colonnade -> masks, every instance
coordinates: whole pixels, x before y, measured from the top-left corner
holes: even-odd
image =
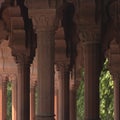
[[[18,105],[18,83],[19,85],[18,81],[18,77],[15,75],[10,75],[12,76],[4,75],[6,76],[1,75],[0,78],[0,106],[1,104],[0,113],[0,119],[3,120],[7,120],[7,102],[8,98],[7,100],[7,85],[9,81],[11,85],[11,95],[12,95],[10,99],[11,99],[12,103],[10,104],[12,105],[11,109],[12,113],[11,114],[12,119],[13,120],[17,120],[18,118],[18,116],[17,116],[19,112],[18,111],[18,107],[20,103]],[[30,96],[30,107],[29,105],[30,109],[27,111],[30,111],[29,118],[30,116],[30,120],[35,120],[35,90],[36,84],[34,82],[36,81],[32,80],[31,80],[32,82],[30,86],[30,92],[28,96]],[[11,118],[8,118],[9,119],[11,119]]]
[[[75,120],[76,118],[76,93],[77,87],[76,80],[75,76],[71,81],[70,76],[71,71],[69,69],[69,59],[63,59],[60,61],[58,61],[54,64],[51,57],[51,59],[46,59],[49,55],[50,50],[52,54],[53,48],[54,47],[50,47],[50,42],[48,42],[47,47],[41,45],[41,50],[37,50],[39,51],[37,52],[42,51],[46,52],[46,55],[43,54],[38,58],[44,58],[45,65],[49,64],[46,66],[42,64],[40,59],[39,59],[40,63],[37,65],[42,67],[43,68],[38,71],[45,71],[39,75],[38,75],[42,81],[37,81],[38,94],[37,113],[36,115],[35,108],[36,103],[35,96],[36,80],[35,80],[31,77],[30,76],[30,65],[28,64],[18,64],[18,74],[9,77],[7,74],[1,74],[0,79],[0,102],[2,106],[0,109],[0,114],[1,120],[7,119],[6,118],[7,104],[7,81],[10,79],[12,82],[12,120],[23,120],[27,119],[34,120],[44,120],[42,119],[49,120],[53,120],[54,118],[57,120]],[[101,50],[100,47],[100,42],[91,40],[92,41],[84,41],[83,44],[84,61],[85,75],[85,120],[90,120],[88,119],[96,120],[100,119],[99,116],[99,77],[101,69],[101,63],[99,54]],[[114,80],[114,111],[115,115],[114,119],[119,120],[120,116],[119,114],[120,110],[120,106],[119,101],[120,103],[119,94],[120,90],[119,81],[119,74],[120,68],[118,67],[120,58],[119,50],[119,46],[117,45],[116,41],[112,41],[114,42],[111,42],[110,50],[108,52],[109,64],[109,68]],[[57,79],[53,78],[56,73],[57,75]],[[46,36],[43,34],[46,40],[47,40]],[[47,45],[43,42],[42,41],[43,45]],[[56,69],[55,70],[54,65],[56,65]],[[57,84],[57,86],[55,86],[55,81]],[[43,81],[44,79],[49,81]],[[49,47],[49,51],[48,53],[48,49]],[[56,104],[56,108],[55,110],[55,106]],[[94,85],[93,83],[94,80]]]
[[[14,80],[12,80],[12,120],[56,120],[72,120],[76,120],[76,95],[77,85],[75,81],[76,79],[71,82],[70,77],[71,67],[70,63],[72,58],[66,59],[66,55],[64,58],[57,60],[55,58],[55,36],[57,27],[56,24],[56,9],[50,8],[52,9],[44,8],[41,3],[39,7],[33,6],[29,8],[26,21],[23,20],[23,17],[20,12],[21,10],[20,8],[15,6],[14,9],[5,10],[3,14],[4,14],[4,21],[9,24],[8,20],[5,18],[9,18],[6,14],[8,11],[13,12],[11,16],[9,16],[11,20],[10,25],[6,26],[11,30],[10,47],[12,51],[12,55],[14,56],[18,71]],[[85,85],[85,115],[84,120],[100,120],[99,109],[99,78],[102,66],[102,53],[101,29],[101,25],[96,25],[95,21],[93,9],[96,8],[95,4],[92,0],[89,7],[93,10],[89,10],[84,11],[86,6],[88,6],[88,2],[86,5],[83,0],[83,7],[80,8],[80,13],[82,12],[82,24],[80,32],[80,36],[83,52],[83,65],[85,72],[85,77],[84,81]],[[109,57],[111,74],[113,75],[114,81],[114,104],[115,120],[120,120],[120,86],[119,75],[120,71],[118,66],[120,60],[119,47],[113,42],[111,47],[110,45],[110,52],[108,56]],[[1,120],[6,120],[7,84],[8,76],[0,76],[0,103],[2,106],[0,109],[0,114]],[[37,40],[37,96],[37,113],[35,113],[35,81],[31,82],[30,75],[30,67],[34,59],[36,46],[34,45],[35,41],[34,36]],[[55,81],[54,77],[57,72],[58,76],[58,88],[55,88]],[[47,1],[43,1],[43,5],[45,5],[48,7]],[[26,22],[27,20],[29,28],[25,28],[26,26]],[[90,15],[92,16],[89,22],[88,20]],[[24,8],[24,7],[21,1],[20,5]],[[83,14],[85,11],[87,18]],[[69,22],[73,24],[73,19]],[[74,42],[67,43],[74,48],[70,43]],[[56,102],[57,108],[54,108]],[[31,22],[33,26],[29,26]],[[36,0],[35,4],[40,1],[38,1]],[[55,64],[57,69],[54,69]],[[64,39],[65,35],[61,38]],[[68,6],[68,12],[70,7]],[[73,6],[72,4],[72,9],[74,9]],[[67,35],[69,35],[70,30]],[[74,12],[74,10],[71,11]]]
[[[76,107],[75,109],[76,103],[76,91],[75,86],[71,81],[71,88],[68,83],[69,81],[69,75],[68,70],[65,65],[66,64],[62,64],[62,65],[60,68],[61,70],[56,71],[56,75],[58,71],[58,75],[57,78],[58,79],[54,80],[58,82],[55,84],[58,84],[55,89],[55,94],[53,95],[55,99],[54,105],[56,108],[54,110],[56,114],[54,114],[55,120],[66,119],[74,120],[76,117]],[[21,98],[18,97],[18,92],[19,90],[18,85],[20,84],[18,81],[18,76],[14,75],[10,76],[2,76],[0,80],[1,85],[0,88],[0,104],[2,105],[0,109],[0,114],[1,120],[7,119],[7,84],[9,80],[11,82],[12,92],[12,112],[12,120],[16,120],[19,119],[19,114],[21,115],[20,117],[22,117],[22,111],[21,112],[19,111],[18,113],[19,104],[21,104],[23,103],[17,100]],[[30,82],[30,91],[28,96],[30,100],[29,113],[30,116],[29,117],[30,120],[37,120],[36,107],[39,107],[35,105],[37,104],[38,106],[38,101],[37,103],[35,102],[39,100],[36,97],[36,88],[38,88],[37,83],[38,82],[34,79],[31,79]],[[24,113],[23,117],[26,115]],[[22,91],[21,94],[23,94]],[[23,105],[20,106],[23,107]],[[69,96],[70,93],[70,98]],[[23,92],[25,92],[24,90]],[[24,112],[26,112],[25,110]],[[38,93],[37,94],[38,96]]]

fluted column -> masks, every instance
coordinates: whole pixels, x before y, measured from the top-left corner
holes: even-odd
[[[7,82],[8,78],[5,76],[0,76],[0,120],[7,120]]]
[[[58,119],[61,120],[69,120],[69,72],[68,65],[67,65],[64,63],[59,63],[61,64],[57,64],[58,68],[59,76],[59,112],[58,117],[59,115]]]
[[[17,80],[16,76],[11,76],[11,78],[10,78],[12,81],[12,120],[17,120]]]
[[[35,88],[36,86],[35,81],[31,80],[30,87],[30,120],[35,120]]]
[[[70,88],[70,120],[76,120],[76,89],[75,85],[71,85]]]
[[[86,36],[86,37],[83,43],[84,60],[85,77],[85,120],[99,120],[99,78],[101,70],[101,47],[99,39],[99,35],[97,35],[97,33],[88,32],[87,34],[87,32],[83,34]]]
[[[37,42],[38,66],[38,103],[37,116],[37,120],[54,120],[54,40],[55,42],[54,35],[55,33],[54,28],[54,24],[55,16],[56,12],[55,9],[39,9],[35,10],[31,10],[30,14],[33,21],[33,24],[36,30],[37,36]]]

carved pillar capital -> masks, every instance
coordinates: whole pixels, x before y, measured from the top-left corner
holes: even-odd
[[[75,66],[74,68],[70,73],[70,90],[76,90],[78,85],[77,86],[78,82],[76,78],[76,73]]]
[[[117,23],[120,22],[119,20],[120,18],[120,13],[119,9],[120,7],[119,0],[114,0],[109,3],[107,9],[108,7],[108,14],[110,18],[115,22],[113,23]]]
[[[30,82],[30,88],[35,88],[37,85],[37,80],[33,79],[31,79]]]
[[[17,79],[17,75],[15,74],[10,74],[9,76],[9,80],[14,81],[18,80]]]
[[[4,73],[0,75],[2,83],[6,83],[8,80],[8,74]]]
[[[5,87],[7,87],[8,77],[5,75],[0,75],[0,86],[7,88]]]
[[[83,44],[94,44],[102,42],[100,40],[100,33],[95,31],[96,32],[92,31],[83,31],[81,32],[80,33],[80,39],[82,40]]]
[[[32,63],[34,56],[28,56],[23,53],[16,52],[16,53],[12,55],[16,58],[15,59],[16,63],[19,64],[26,64],[30,65]]]
[[[70,90],[76,90],[76,85],[72,82],[70,80]]]
[[[111,41],[110,46],[110,50],[109,48],[108,52],[107,56],[108,54],[108,58],[109,66],[108,67],[112,76],[114,80],[120,79],[120,49],[118,43],[117,44],[116,40],[112,40],[114,41]]]
[[[69,64],[65,61],[66,62],[62,61],[61,62],[57,62],[56,65],[56,70],[58,71],[62,71],[60,72],[64,71],[68,71],[69,69]]]
[[[50,31],[55,30],[55,25],[56,11],[55,9],[34,9],[33,11],[33,9],[29,11],[29,15],[31,19],[32,18],[34,28],[36,31],[37,32],[42,31],[40,32],[45,31]]]

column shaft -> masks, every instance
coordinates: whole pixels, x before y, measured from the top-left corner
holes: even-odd
[[[99,120],[99,78],[101,66],[101,62],[100,59],[101,61],[100,52],[101,54],[100,47],[100,43],[94,42],[94,40],[92,44],[92,41],[87,43],[84,43],[84,60],[85,76],[85,120]]]
[[[70,92],[70,120],[76,120],[76,91],[75,87],[71,87]]]
[[[7,118],[7,80],[5,80],[2,78],[0,78],[0,120],[6,120]]]
[[[53,32],[51,31],[43,31],[45,32],[40,31],[37,33],[38,37],[38,41],[37,43],[38,47],[37,51],[38,49],[38,113],[37,120],[54,120],[54,41]]]
[[[30,120],[35,120],[35,86],[32,86],[30,89]]]
[[[64,111],[64,115],[63,120],[69,120],[69,72],[67,71],[65,71],[64,74],[63,87],[63,91],[64,89],[63,94],[63,99],[64,99],[63,103]]]
[[[58,92],[59,90],[58,95],[58,100],[59,98],[58,103],[59,101],[58,108],[59,109],[58,112],[59,110],[58,116],[58,120],[63,120],[64,118],[63,119],[64,114],[63,105],[63,81],[60,73],[62,72],[60,70],[59,72],[59,88]]]
[[[54,97],[54,106],[55,116],[55,120],[58,120],[58,95],[57,91],[58,93],[57,89]]]
[[[69,120],[69,73],[68,69],[64,68],[66,67],[64,65],[62,69],[60,69],[59,73],[60,71],[59,78],[59,120]]]
[[[16,80],[12,80],[12,120],[17,120],[17,78]]]
[[[119,78],[115,80],[114,81],[114,120],[120,120],[120,82]]]
[[[17,104],[18,104],[17,107],[17,120],[29,120],[30,118],[30,65],[28,64],[22,63],[18,63],[18,84],[17,101],[18,99]]]

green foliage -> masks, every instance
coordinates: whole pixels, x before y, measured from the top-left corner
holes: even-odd
[[[84,118],[84,72],[82,69],[80,72],[81,78],[80,85],[77,91],[77,98],[76,96],[77,104],[77,119],[79,120],[83,120]]]
[[[7,120],[12,120],[12,99],[11,96],[12,98],[12,93],[11,82],[8,82],[7,87]]]
[[[77,119],[80,120],[84,120],[84,82],[85,81],[81,80],[80,85],[77,92]]]
[[[101,120],[114,120],[113,117],[113,81],[111,77],[110,73],[107,68],[108,60],[106,60],[106,63],[105,61],[104,66],[100,76],[100,114]]]
[[[103,69],[100,76],[100,114],[101,120],[113,120],[113,82],[109,72],[107,68],[107,64],[108,62],[107,59],[104,65]],[[80,83],[80,85],[77,92],[77,99],[76,97],[77,103],[77,119],[80,120],[84,120],[84,74],[83,69],[81,73],[80,73],[82,77],[82,79]],[[12,100],[11,98],[12,92],[11,88],[11,84],[9,81],[7,88],[7,120],[12,120],[12,108],[11,106],[12,102],[11,104]],[[36,97],[37,98],[37,94],[36,92]],[[37,102],[37,100],[36,98],[36,104]],[[37,106],[37,104],[35,105]]]
[[[113,117],[114,113],[113,112],[113,81],[111,77],[110,73],[107,68],[108,60],[106,60],[106,63],[105,61],[104,66],[100,76],[100,116],[101,120],[114,120]],[[82,78],[82,79],[80,83],[80,85],[77,92],[77,119],[80,120],[84,120],[84,77],[83,77]],[[82,77],[83,75],[82,73]]]

